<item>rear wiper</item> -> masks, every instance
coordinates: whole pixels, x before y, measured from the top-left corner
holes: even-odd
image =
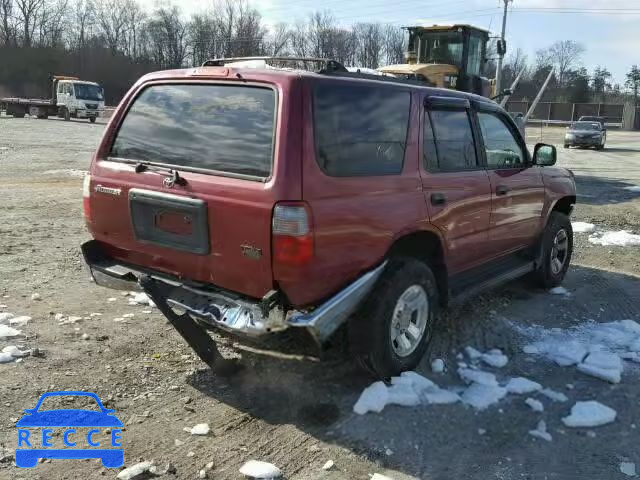
[[[171,175],[170,179],[170,183],[184,186],[188,182],[182,177],[181,177],[178,171],[172,168],[159,166],[151,164],[147,162],[138,162],[135,167],[135,172],[140,173],[144,172],[148,170],[153,170],[158,171],[167,172]]]

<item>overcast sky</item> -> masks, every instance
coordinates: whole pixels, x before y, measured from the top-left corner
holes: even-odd
[[[590,72],[598,65],[606,66],[614,76],[614,82],[623,84],[626,73],[632,64],[640,64],[640,0],[515,0],[510,4],[507,26],[507,38],[509,50],[522,47],[529,56],[530,62],[534,60],[536,50],[549,45],[555,41],[570,39],[582,43],[586,48],[583,64]],[[311,12],[318,10],[330,10],[339,23],[345,25],[360,21],[391,23],[399,25],[445,23],[469,23],[489,29],[496,34],[500,32],[502,15],[502,0],[290,0],[250,0],[262,14],[266,22],[273,24],[283,21],[290,23],[306,18]],[[187,14],[207,9],[211,4],[211,0],[176,0],[176,4]],[[152,6],[156,0],[142,0],[146,5]],[[567,10],[578,10],[570,14]]]

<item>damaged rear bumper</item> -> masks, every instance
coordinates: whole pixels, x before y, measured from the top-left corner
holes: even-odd
[[[292,327],[307,329],[316,340],[321,343],[327,340],[355,311],[371,290],[384,269],[386,262],[366,273],[329,299],[312,309],[301,311],[286,308],[281,302],[282,296],[276,291],[269,292],[264,298],[257,300],[207,285],[190,283],[156,272],[124,264],[108,256],[98,241],[93,240],[82,244],[82,251],[93,278],[98,285],[121,290],[141,290],[139,280],[143,276],[150,276],[160,286],[159,291],[161,297],[172,310],[192,316],[202,325],[242,335],[260,336]]]

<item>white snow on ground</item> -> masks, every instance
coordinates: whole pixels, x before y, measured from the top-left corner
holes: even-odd
[[[514,394],[526,394],[534,392],[542,389],[542,387],[539,383],[535,382],[523,377],[516,377],[510,379],[505,386],[508,392]]]
[[[632,192],[640,192],[640,186],[630,186],[628,187],[624,187],[624,189]]]
[[[133,296],[129,300],[129,305],[144,305],[148,306],[155,307],[155,303],[150,299],[146,293],[142,292],[130,292],[128,293]]]
[[[473,347],[472,346],[469,346],[465,347],[465,352],[470,360],[473,361],[478,359],[481,357],[482,353]]]
[[[616,419],[617,412],[611,408],[604,405],[596,401],[579,401],[572,407],[570,415],[561,419],[567,427],[594,427],[604,425],[612,422]]]
[[[556,402],[564,402],[568,401],[568,397],[563,393],[547,388],[540,390],[540,393],[550,399]]]
[[[564,287],[560,286],[552,288],[548,292],[555,295],[560,295],[569,296],[572,294]]]
[[[631,462],[621,462],[619,466],[620,472],[628,476],[635,477],[636,475],[636,467],[635,463]]]
[[[623,363],[620,357],[616,354],[604,352],[591,352],[585,359],[582,364],[578,364],[577,369],[584,373],[612,383],[619,383],[621,379],[621,375],[623,370]]]
[[[497,368],[501,368],[505,366],[508,362],[508,357],[502,353],[502,351],[498,349],[493,349],[488,352],[481,355],[480,360],[485,363],[493,367]]]
[[[10,338],[15,337],[21,335],[21,331],[4,324],[0,324],[0,339]]]
[[[507,392],[506,388],[496,386],[477,383],[473,383],[470,387],[466,389],[461,398],[462,402],[479,410],[483,410],[497,402],[506,396]]]
[[[189,430],[192,435],[207,435],[209,432],[210,428],[208,424],[204,423],[200,424],[198,424],[190,428]]]
[[[537,340],[523,348],[525,353],[542,355],[562,366],[576,365],[580,372],[614,383],[620,382],[624,366],[622,358],[640,363],[640,324],[630,320],[622,320],[605,323],[588,322],[568,329],[552,329],[548,330],[541,327],[532,327],[519,330],[527,335]]]
[[[239,470],[240,474],[257,479],[272,479],[281,477],[282,473],[280,469],[273,464],[262,461],[250,460],[243,465]]]
[[[9,322],[13,317],[14,319],[14,314],[7,312],[3,312],[1,313],[0,314],[0,324],[5,324],[3,325],[9,324]]]
[[[598,234],[592,234],[589,238],[589,242],[605,246],[636,246],[640,245],[640,235],[634,234],[625,229],[620,231],[608,231]]]
[[[533,410],[537,412],[543,412],[544,410],[544,405],[538,400],[528,397],[525,401],[526,404]]]
[[[14,317],[9,320],[9,325],[11,326],[22,327],[26,325],[31,319],[31,317],[29,316],[17,316],[19,317]]]
[[[441,373],[444,371],[444,367],[445,365],[443,360],[439,358],[438,359],[434,359],[431,364],[431,368],[434,373]]]
[[[443,404],[454,403],[460,400],[457,394],[441,388],[428,379],[414,372],[404,372],[398,377],[393,377],[389,386],[380,381],[375,382],[366,388],[361,394],[353,409],[355,413],[362,415],[368,412],[380,412],[388,405],[412,406],[434,404]]]
[[[540,420],[537,425],[536,430],[529,430],[529,434],[535,437],[540,438],[546,441],[551,442],[553,437],[548,433],[546,428],[546,424],[544,420]]]
[[[590,223],[582,222],[572,222],[572,228],[574,233],[586,233],[591,232],[595,230],[595,225]]]
[[[468,383],[474,383],[497,387],[498,383],[494,374],[478,370],[474,370],[469,368],[458,368],[458,374],[462,380]]]

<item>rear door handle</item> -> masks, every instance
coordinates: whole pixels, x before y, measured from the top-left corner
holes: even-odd
[[[446,198],[444,194],[442,193],[432,193],[430,199],[431,197],[431,201],[432,205],[444,205],[446,202]]]
[[[498,185],[496,188],[496,195],[500,196],[505,195],[509,192],[509,188],[507,186],[503,185]]]

